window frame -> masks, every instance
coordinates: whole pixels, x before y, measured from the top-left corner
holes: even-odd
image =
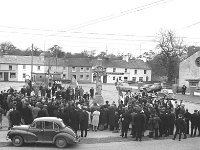
[[[82,75],[80,75],[80,80],[83,80],[84,78],[84,76]]]
[[[89,72],[90,70],[90,68],[88,67],[86,67],[86,72]]]
[[[87,75],[86,76],[86,80],[89,80],[89,77],[91,76]]]
[[[144,70],[144,74],[147,74],[147,70]]]
[[[127,73],[128,72],[128,68],[125,68],[125,73]]]
[[[12,65],[9,65],[9,70],[13,70]]]
[[[80,67],[80,72],[84,72],[84,67]]]
[[[25,70],[26,69],[26,65],[23,65],[23,69]]]
[[[41,70],[41,67],[39,66],[37,66],[37,70]]]
[[[72,72],[76,72],[76,67],[72,67]]]
[[[113,68],[113,72],[116,72],[116,68]]]
[[[136,68],[134,71],[135,76],[136,74],[137,76],[137,72],[138,72]]]
[[[12,79],[16,78],[16,72],[10,72],[10,79]],[[11,77],[13,76],[14,73],[15,75],[15,77]]]
[[[22,78],[26,78],[26,73],[23,73],[22,76]]]

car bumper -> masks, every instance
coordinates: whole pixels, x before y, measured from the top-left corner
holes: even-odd
[[[74,143],[76,143],[80,142],[80,137],[76,137],[76,140],[75,138]]]

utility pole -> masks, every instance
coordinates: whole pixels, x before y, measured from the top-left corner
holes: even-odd
[[[32,75],[33,71],[33,45],[32,43],[31,53],[32,57],[31,55],[31,82],[33,80],[32,77],[33,79]]]

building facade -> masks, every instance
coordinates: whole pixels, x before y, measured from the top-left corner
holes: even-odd
[[[179,66],[179,86],[181,86],[186,85],[187,87],[192,86],[196,86],[198,89],[200,86],[200,82],[199,84],[200,78],[200,51],[198,51],[186,59],[181,62]]]
[[[136,82],[142,82],[151,81],[151,69],[144,61],[136,59],[134,60],[130,60],[126,58],[122,60],[116,60],[105,58],[107,59],[97,60],[93,60],[93,66],[97,65],[101,65],[103,68],[104,66],[105,74],[102,78],[102,82],[105,83],[115,83],[117,80],[123,82],[131,81]]]
[[[93,71],[91,61],[91,59],[89,58],[69,58],[68,60],[67,58],[68,70],[68,79],[72,80],[71,79],[73,78],[76,79],[77,82],[82,83],[91,83],[93,78],[92,79]]]

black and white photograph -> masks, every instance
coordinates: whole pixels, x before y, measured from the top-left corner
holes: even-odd
[[[196,0],[74,0],[0,0],[0,87],[0,150],[47,150],[56,149],[85,150],[170,150],[200,150],[200,13],[200,1]]]

